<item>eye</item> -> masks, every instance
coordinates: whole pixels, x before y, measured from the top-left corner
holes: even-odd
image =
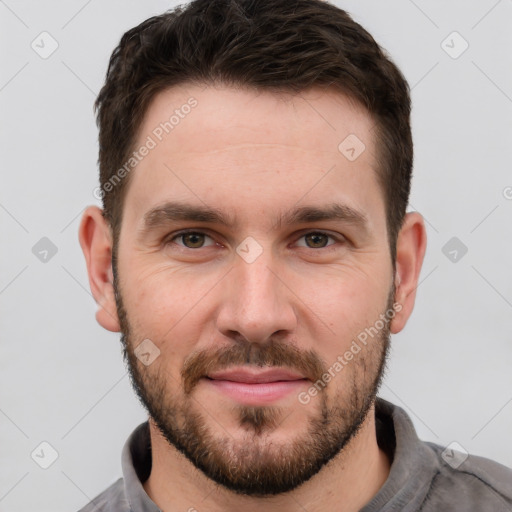
[[[320,249],[332,245],[338,240],[334,237],[324,232],[310,232],[302,236],[299,240],[304,239],[306,243],[302,244],[298,243],[299,246],[311,248],[316,249]],[[330,238],[334,243],[328,243]]]
[[[215,243],[212,238],[205,234],[205,233],[193,231],[183,232],[176,235],[169,239],[169,242],[172,242],[189,249],[198,249],[206,246],[213,245]],[[210,240],[212,243],[205,243],[206,240]]]

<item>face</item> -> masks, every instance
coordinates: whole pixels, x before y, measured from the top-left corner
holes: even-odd
[[[365,111],[335,91],[310,90],[295,96],[211,87],[189,87],[172,88],[159,94],[149,107],[138,136],[137,149],[151,140],[155,143],[130,174],[114,270],[117,309],[133,383],[149,414],[167,440],[209,478],[238,493],[259,496],[290,491],[312,477],[350,442],[371,409],[384,366],[389,336],[388,322],[393,315],[393,273],[386,230],[384,197],[376,179],[375,143],[372,120]],[[162,126],[178,108],[181,115],[167,132]]]

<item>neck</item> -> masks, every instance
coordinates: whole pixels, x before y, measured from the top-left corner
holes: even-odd
[[[383,485],[389,475],[390,463],[384,452],[380,450],[377,443],[373,406],[362,427],[343,450],[313,477],[298,488],[288,493],[265,498],[241,496],[221,487],[208,478],[179,452],[167,442],[151,420],[149,421],[152,450],[152,467],[150,477],[143,485],[147,494],[161,509],[170,512],[181,510],[220,512],[243,510],[247,512],[259,512],[263,505],[267,512],[291,512],[299,509],[314,512],[329,510],[338,510],[344,512],[358,511],[374,497]]]

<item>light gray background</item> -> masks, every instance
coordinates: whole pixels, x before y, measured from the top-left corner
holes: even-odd
[[[0,209],[2,247],[0,285],[0,512],[53,512],[77,510],[120,476],[120,451],[128,435],[146,417],[132,391],[121,357],[119,336],[105,331],[94,321],[95,304],[90,294],[84,261],[76,236],[80,215],[87,204],[100,204],[91,193],[97,185],[97,132],[91,106],[101,86],[111,51],[127,29],[175,4],[163,1],[90,0],[46,1],[0,0],[0,33],[2,53],[0,63],[1,168]],[[411,415],[420,437],[445,445],[457,440],[468,452],[484,455],[512,467],[511,427],[512,423],[512,228],[512,98],[512,1],[339,1],[390,53],[412,86],[415,160],[411,208],[424,214],[428,227],[428,247],[414,314],[402,334],[394,336],[391,364],[381,395],[404,407]],[[59,458],[45,471],[30,456],[43,440],[53,445]],[[42,31],[48,31],[60,47],[44,60],[30,46]],[[440,44],[455,30],[470,44],[466,52],[454,60]],[[48,237],[59,251],[44,264],[31,251],[41,237]],[[443,254],[442,247],[454,236],[466,245],[469,251],[455,263]],[[459,50],[461,41],[451,38],[445,43]]]

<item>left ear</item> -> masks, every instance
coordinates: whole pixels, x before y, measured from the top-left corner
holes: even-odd
[[[390,326],[391,333],[395,334],[401,331],[404,327],[413,310],[418,282],[426,248],[426,232],[423,218],[418,212],[410,212],[405,215],[403,224],[397,239],[396,269],[395,280],[395,302],[400,305],[395,307],[396,315],[391,321]]]

